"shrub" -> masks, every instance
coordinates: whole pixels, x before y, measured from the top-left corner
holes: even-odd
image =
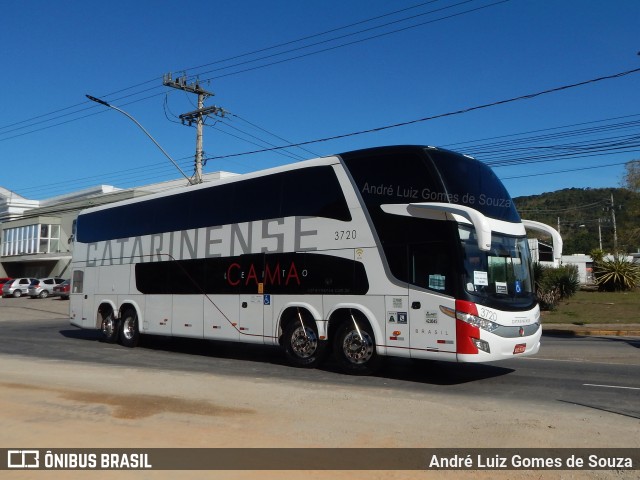
[[[640,285],[640,265],[630,262],[625,255],[619,254],[615,254],[611,260],[603,260],[594,264],[594,274],[596,283],[600,291],[627,291],[632,290]]]
[[[553,310],[561,299],[570,297],[578,291],[580,285],[577,266],[573,265],[566,265],[559,267],[547,267],[535,262],[534,267],[534,274],[537,297],[542,310]]]
[[[597,263],[603,261],[605,254],[604,250],[598,249],[593,249],[589,253],[594,263]]]

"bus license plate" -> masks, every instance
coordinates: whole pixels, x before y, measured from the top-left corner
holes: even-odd
[[[526,348],[526,344],[517,344],[514,349],[513,354],[520,354],[525,352]]]

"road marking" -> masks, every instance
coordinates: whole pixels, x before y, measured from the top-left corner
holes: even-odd
[[[552,358],[530,357],[519,357],[518,360],[537,361],[546,361],[561,362],[584,363],[606,365],[624,365],[626,366],[631,365],[635,365],[634,363],[612,362],[596,362],[585,359],[573,358],[575,359],[556,359]]]
[[[583,386],[590,386],[595,387],[610,388],[627,389],[634,390],[640,390],[640,387],[632,387],[620,386],[608,385],[588,384],[583,384]]]

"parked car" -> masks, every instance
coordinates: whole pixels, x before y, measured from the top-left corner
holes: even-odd
[[[2,288],[2,296],[5,297],[12,296],[17,298],[25,294],[27,294],[29,286],[31,282],[38,279],[30,278],[16,278],[5,283]]]
[[[62,300],[67,299],[69,299],[70,287],[70,280],[66,280],[60,284],[53,287],[53,290],[52,295],[55,296],[60,296]]]
[[[33,279],[28,288],[28,295],[32,298],[45,298],[51,295],[53,291],[54,286],[62,284],[65,280],[61,278],[44,278],[42,279]]]
[[[13,279],[9,277],[0,277],[0,290],[4,284],[9,281]]]

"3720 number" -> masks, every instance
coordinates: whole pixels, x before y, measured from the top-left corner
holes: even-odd
[[[345,240],[356,239],[357,235],[357,231],[355,230],[341,230],[339,231],[335,231],[334,234],[334,240],[338,241],[339,240]]]

